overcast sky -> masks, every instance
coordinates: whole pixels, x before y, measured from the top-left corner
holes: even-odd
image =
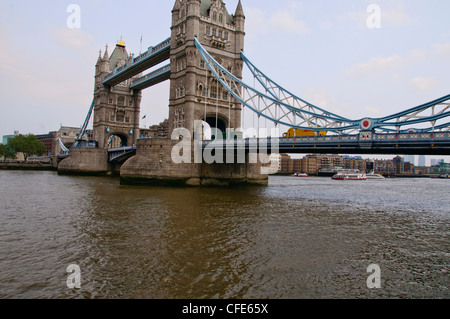
[[[246,19],[245,53],[263,72],[292,92],[314,104],[348,118],[379,117],[425,103],[450,93],[450,79],[448,75],[450,68],[450,1],[438,0],[339,0],[296,1],[292,0],[242,0]],[[52,0],[0,0],[0,39],[3,43],[0,52],[0,135],[12,134],[16,130],[25,133],[41,134],[58,129],[62,125],[79,127],[83,122],[92,100],[94,83],[94,68],[99,52],[108,44],[111,51],[122,35],[129,52],[139,53],[141,35],[144,50],[170,36],[171,12],[175,0],[136,0],[132,2],[109,0],[58,1]],[[147,115],[146,125],[157,124],[168,116],[168,100],[169,82],[145,90],[140,114]],[[67,25],[68,6],[73,3],[81,8],[81,28],[70,29]],[[367,20],[372,21],[368,8],[375,3],[381,10],[381,28],[368,28]],[[229,12],[234,13],[239,0],[227,0],[226,4]]]

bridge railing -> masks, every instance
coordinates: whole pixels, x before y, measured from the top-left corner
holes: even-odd
[[[152,48],[152,54],[158,53],[160,51],[165,49],[171,45],[171,37],[168,38],[159,44]]]
[[[117,69],[114,70],[114,71],[106,75],[104,79],[105,81],[109,79],[114,76],[117,72]]]
[[[378,140],[381,141],[398,140],[402,141],[406,141],[429,140],[442,140],[450,138],[450,132],[421,132],[423,133],[417,132],[418,133],[407,133],[385,134],[375,134],[373,137],[374,142]]]
[[[396,140],[405,141],[432,140],[444,140],[450,138],[450,132],[425,132],[419,133],[403,133],[381,134],[373,133],[370,138],[364,138],[364,141],[392,141]],[[333,142],[353,142],[362,140],[360,133],[356,135],[338,135],[315,137],[286,137],[280,138],[280,141],[293,142],[307,142],[305,143],[322,142],[326,143]]]
[[[171,43],[171,38],[168,38],[159,44],[154,47],[149,47],[147,51],[141,54],[132,60],[132,65],[139,62],[140,61],[153,54],[159,53],[162,50],[167,48]]]
[[[153,47],[149,47],[147,51],[141,54],[134,59],[133,58],[133,63],[136,63],[144,59],[152,53],[152,51]]]

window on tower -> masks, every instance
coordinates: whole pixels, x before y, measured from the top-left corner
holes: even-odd
[[[228,98],[229,94],[228,91],[223,91],[222,94],[223,92],[222,98],[224,101],[228,101],[230,99]]]
[[[117,112],[116,117],[116,121],[119,122],[124,122],[125,118],[125,112]]]
[[[218,92],[216,91],[218,90],[217,86],[213,85],[212,87],[211,85],[210,98],[215,98],[219,97],[217,95]]]

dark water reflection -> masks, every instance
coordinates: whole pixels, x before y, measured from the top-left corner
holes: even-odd
[[[0,297],[5,298],[449,298],[449,256],[450,184],[448,180],[415,179],[357,182],[336,182],[326,178],[301,179],[285,177],[272,177],[268,188],[139,188],[120,186],[116,178],[60,177],[53,173],[0,171],[0,243]],[[71,264],[79,264],[82,272],[82,289],[78,291],[68,290],[66,267]],[[382,289],[369,291],[366,284],[368,265],[380,264],[382,272]]]

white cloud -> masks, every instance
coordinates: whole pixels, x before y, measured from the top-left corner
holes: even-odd
[[[342,100],[339,99],[335,96],[324,90],[310,88],[306,90],[306,101],[316,106],[338,115],[342,116],[346,116],[350,117],[353,112],[353,108]]]
[[[404,59],[399,55],[395,55],[388,57],[375,57],[370,60],[366,62],[356,64],[349,68],[346,73],[351,76],[369,76],[378,75],[384,73],[393,69],[401,67],[404,63]]]
[[[410,26],[416,23],[416,20],[414,19],[406,13],[403,9],[391,10],[383,10],[382,8],[381,15],[382,23],[384,22],[385,23],[389,26],[394,26],[399,27]]]
[[[87,75],[93,73],[93,65],[89,70],[85,66],[92,58],[90,45],[91,37],[79,30],[66,29],[74,33],[67,32],[63,28],[54,30],[58,43],[73,50],[77,49],[89,57],[89,60],[82,57],[76,60],[67,61],[67,57],[54,52],[44,51],[22,51],[16,41],[8,41],[9,45],[0,51],[0,76],[8,79],[8,87],[0,87],[0,93],[7,100],[14,101],[19,94],[23,100],[32,101],[37,106],[40,102],[46,109],[61,109],[61,104],[74,105],[84,105],[86,96],[92,91],[92,78],[86,81]],[[0,25],[0,35],[5,33]]]
[[[8,43],[9,45],[3,47],[0,51],[0,62],[3,67],[7,67],[14,63],[16,61],[16,57],[12,53],[10,50],[11,43],[13,43],[13,39],[10,32],[8,32],[8,29],[0,23],[0,37],[4,43]]]
[[[293,33],[301,35],[309,34],[310,30],[303,21],[297,19],[292,12],[284,11],[279,11],[281,12],[276,12],[272,15],[270,19],[270,23],[271,27],[277,29],[278,31],[285,32]]]
[[[390,9],[386,9],[385,6],[380,6],[380,15],[381,27],[407,27],[415,24],[416,20],[409,15],[401,5],[396,8]],[[342,15],[338,19],[341,21],[349,21],[356,22],[359,27],[363,28],[367,28],[367,22],[373,13],[368,13],[366,10],[366,6],[360,11],[354,11],[348,12]]]
[[[381,111],[378,107],[368,106],[366,107],[365,108],[365,109],[368,114],[373,116],[378,115],[382,112]]]
[[[54,30],[53,35],[54,38],[60,46],[66,47],[70,49],[81,50],[89,49],[94,43],[94,38],[89,34],[82,31],[82,29],[70,29],[66,27],[61,27],[63,28],[58,28]]]
[[[268,29],[264,12],[260,8],[256,8],[248,7],[245,12],[246,18],[246,25],[247,33],[251,36],[252,36],[256,33],[266,33]]]
[[[412,79],[411,79],[410,83],[413,88],[421,92],[426,92],[438,89],[442,86],[442,82],[438,78],[432,77],[416,77]]]
[[[450,43],[445,43],[447,44],[436,44],[434,47],[434,52],[437,57],[444,59],[450,59]]]
[[[330,30],[333,26],[333,22],[329,19],[323,19],[325,20],[321,20],[318,24],[319,28],[323,30]]]
[[[297,17],[297,11],[302,7],[297,5],[289,5],[290,10],[280,10],[268,14],[260,8],[247,7],[246,9],[247,33],[253,36],[257,34],[266,34],[270,32],[279,33],[290,33],[300,35],[306,35],[311,31],[307,26],[305,22]]]
[[[353,77],[362,76],[366,77],[369,76],[378,76],[392,71],[403,67],[409,64],[419,63],[427,61],[428,57],[427,51],[416,49],[411,51],[404,55],[394,55],[387,57],[374,57],[369,60],[370,61],[358,63],[352,66],[346,70],[346,74]]]
[[[308,89],[307,92],[308,98],[308,102],[321,108],[325,109],[329,109],[331,106],[329,102],[331,99],[329,95],[326,92],[314,89]]]

